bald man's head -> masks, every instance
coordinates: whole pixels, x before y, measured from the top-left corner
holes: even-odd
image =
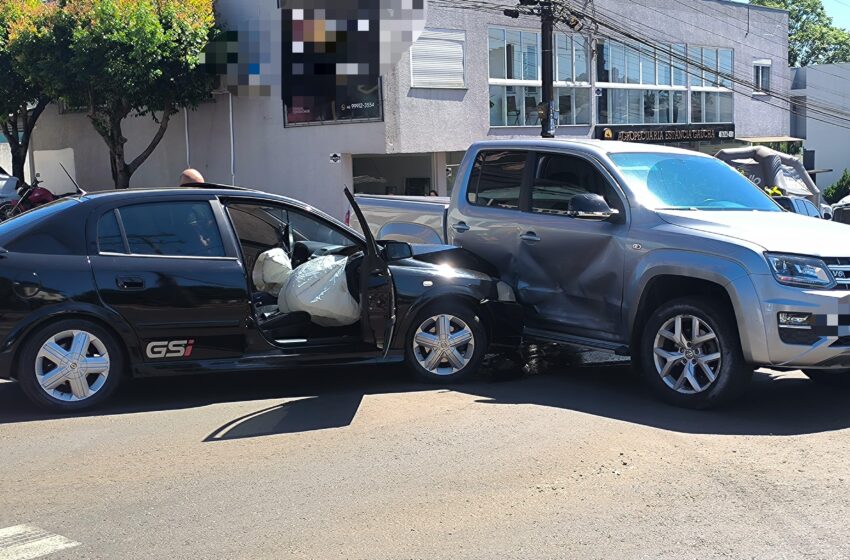
[[[205,179],[201,173],[195,169],[190,168],[182,172],[180,179],[180,186],[191,184],[200,183],[204,183]]]

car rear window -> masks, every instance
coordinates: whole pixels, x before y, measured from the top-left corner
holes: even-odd
[[[4,222],[0,223],[0,246],[12,252],[53,255],[64,255],[85,254],[84,238],[75,234],[78,228],[74,224],[74,220],[68,220],[61,216],[80,204],[79,200],[66,198],[34,209]]]
[[[219,257],[226,256],[220,231],[210,204],[206,201],[139,204],[120,208],[119,213],[131,254],[164,256]],[[107,222],[98,226],[103,225],[104,242],[115,247],[113,224]],[[125,252],[123,248],[119,252]]]
[[[111,211],[99,219],[98,228],[98,248],[100,253],[126,253],[126,249],[116,215],[115,211]]]

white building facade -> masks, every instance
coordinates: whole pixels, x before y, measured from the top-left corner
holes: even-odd
[[[338,106],[319,111],[284,109],[280,98],[219,95],[194,111],[175,116],[161,145],[133,177],[132,186],[174,185],[185,166],[197,167],[209,181],[242,185],[296,197],[341,218],[347,207],[341,192],[344,184],[361,192],[405,194],[449,193],[462,154],[475,140],[540,136],[538,106],[542,93],[539,22],[533,18],[512,19],[497,12],[474,9],[431,7],[424,35],[367,97],[352,104],[369,110],[353,111],[351,100],[337,100]],[[582,7],[599,19],[639,34],[640,42],[588,23],[577,31],[561,25],[556,35],[556,95],[559,112],[558,137],[593,137],[670,143],[708,152],[741,143],[734,138],[776,137],[790,134],[789,103],[791,77],[787,62],[788,15],[783,11],[720,0],[597,0]],[[56,163],[62,162],[85,188],[110,188],[111,178],[106,146],[82,113],[64,113],[55,105],[41,118],[33,138],[33,165],[50,188],[59,192],[69,185]],[[236,29],[257,18],[279,19],[276,0],[221,0],[217,9],[229,28]],[[125,125],[128,155],[139,153],[154,134],[155,125],[148,119],[135,119]]]

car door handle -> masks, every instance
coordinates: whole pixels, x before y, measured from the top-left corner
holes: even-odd
[[[538,242],[541,240],[539,236],[534,232],[528,232],[521,235],[520,234],[520,239],[524,241],[531,242]]]
[[[466,223],[462,221],[452,225],[452,228],[455,232],[460,233],[468,232],[471,228]]]
[[[119,277],[116,281],[117,285],[120,289],[127,290],[139,290],[144,289],[145,283],[142,278],[134,277]]]

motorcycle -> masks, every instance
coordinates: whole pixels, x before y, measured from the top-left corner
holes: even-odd
[[[10,200],[0,203],[0,221],[4,221],[40,206],[53,202],[59,198],[50,191],[40,186],[42,182],[38,173],[35,179],[31,185],[25,184],[17,188],[18,200]]]

